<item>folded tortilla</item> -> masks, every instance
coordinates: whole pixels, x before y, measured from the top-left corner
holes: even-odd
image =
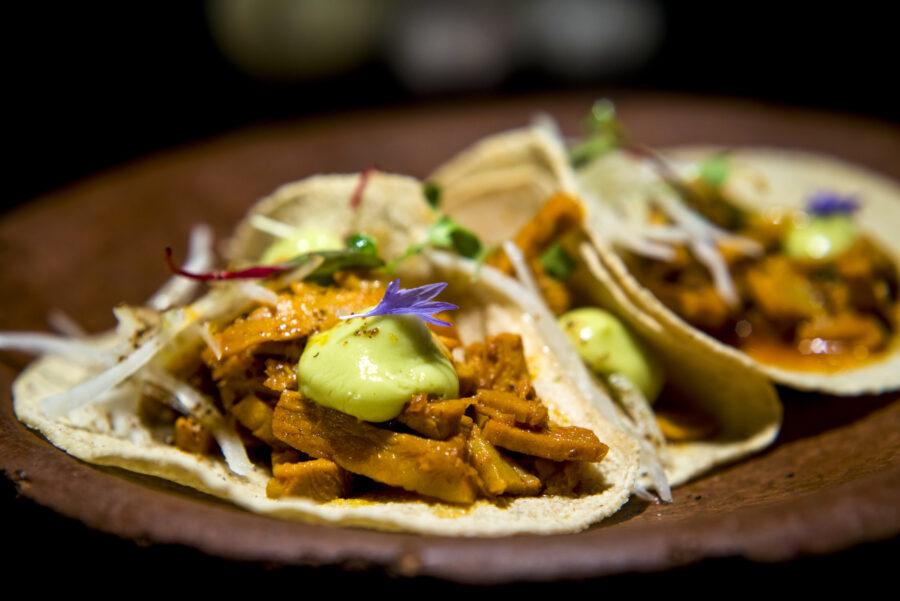
[[[592,303],[613,313],[642,338],[663,362],[670,391],[715,420],[720,429],[713,439],[673,443],[663,441],[651,412],[617,406],[624,429],[654,445],[656,458],[643,457],[641,484],[653,486],[648,474],[653,458],[662,465],[671,485],[676,486],[719,465],[729,463],[765,448],[776,438],[782,419],[782,406],[767,376],[749,368],[736,357],[696,342],[694,332],[670,327],[635,301],[619,278],[620,271],[612,271],[607,262],[612,247],[590,226],[596,214],[594,207],[583,201],[586,214],[585,231],[591,244],[582,246],[582,257],[591,281],[581,288],[588,290]],[[558,133],[544,123],[487,137],[439,168],[428,179],[443,187],[443,208],[489,243],[511,239],[536,214],[551,195],[559,191],[584,199]],[[603,386],[597,379],[581,376],[574,376],[583,386]],[[580,362],[569,361],[566,368],[572,373],[587,370]]]
[[[586,400],[553,354],[548,352],[532,316],[523,307],[530,294],[513,281],[488,268],[473,282],[474,265],[470,261],[435,251],[400,266],[405,285],[438,281],[451,283],[440,298],[460,305],[453,318],[464,344],[495,333],[512,332],[521,335],[534,387],[556,423],[590,428],[610,449],[603,461],[590,465],[580,496],[505,497],[498,501],[480,500],[467,507],[427,499],[403,492],[380,492],[358,498],[319,502],[303,498],[269,499],[265,493],[271,471],[255,464],[244,477],[235,474],[223,460],[182,451],[160,440],[137,419],[138,394],[125,388],[102,403],[89,404],[58,418],[47,417],[41,409],[41,399],[66,391],[98,375],[98,369],[71,359],[46,356],[30,365],[14,383],[15,411],[20,420],[43,433],[50,442],[82,460],[159,477],[219,497],[256,513],[313,523],[460,536],[494,536],[518,533],[558,533],[579,531],[613,514],[630,496],[638,466],[637,443],[611,425]],[[319,176],[284,186],[253,208],[250,214],[262,214],[291,226],[317,225],[342,235],[364,232],[377,240],[383,258],[398,257],[410,243],[421,241],[432,216],[423,198],[422,183],[407,177],[372,173],[358,202],[349,202],[361,179],[356,175]],[[238,226],[228,252],[234,264],[253,263],[274,239],[245,222]],[[100,346],[121,342],[115,333],[93,343]],[[208,294],[220,294],[225,284]]]
[[[759,147],[727,149],[731,174],[726,183],[729,198],[750,211],[763,212],[768,208],[801,210],[812,193],[822,190],[858,197],[862,208],[852,217],[860,232],[871,239],[894,260],[895,268],[900,269],[900,185],[884,176],[842,160],[804,151]],[[796,389],[843,395],[875,394],[900,389],[900,336],[895,332],[893,341],[886,352],[866,363],[834,372],[803,371],[761,362],[697,329],[678,316],[633,277],[613,247],[598,246],[604,263],[625,293],[639,309],[671,332],[687,337],[693,344],[734,359],[753,371],[770,378],[776,383]],[[662,154],[672,160],[696,162],[726,149],[700,146],[668,149]],[[585,177],[582,185],[591,186],[591,177]]]

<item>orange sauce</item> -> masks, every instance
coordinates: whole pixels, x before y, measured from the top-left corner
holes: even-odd
[[[834,373],[847,369],[857,368],[872,362],[885,355],[887,351],[883,350],[873,354],[863,347],[849,348],[840,352],[804,353],[797,347],[775,340],[757,340],[742,341],[737,348],[760,363],[796,371],[828,373]]]

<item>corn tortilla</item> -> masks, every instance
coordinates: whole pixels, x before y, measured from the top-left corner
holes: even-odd
[[[69,389],[97,372],[74,361],[48,355],[31,364],[14,383],[14,408],[19,420],[40,431],[52,444],[83,460],[155,476],[219,497],[256,513],[305,522],[455,536],[496,536],[520,533],[559,533],[580,531],[614,513],[630,497],[639,462],[636,442],[609,424],[588,404],[541,339],[529,314],[522,309],[519,299],[528,293],[510,280],[489,268],[473,283],[473,263],[441,252],[404,264],[403,275],[410,284],[438,281],[451,282],[441,299],[460,305],[454,317],[464,344],[493,333],[510,332],[521,334],[535,388],[559,424],[591,428],[610,451],[599,464],[592,464],[579,496],[550,496],[478,501],[467,507],[428,500],[403,492],[381,492],[357,498],[322,503],[301,498],[268,499],[265,492],[270,470],[257,465],[244,477],[231,472],[223,460],[185,452],[155,438],[137,418],[138,393],[124,394],[109,403],[87,405],[59,419],[50,419],[40,411],[40,399]],[[376,238],[386,259],[400,254],[412,241],[420,241],[432,216],[422,197],[422,184],[412,178],[375,173],[367,184],[358,208],[349,207],[348,201],[359,182],[359,175],[318,176],[282,187],[251,210],[293,225],[309,224],[332,228],[341,235],[362,231]],[[271,242],[271,237],[250,227],[246,221],[239,225],[228,249],[233,263],[252,262]],[[96,344],[115,343],[112,333]]]
[[[737,358],[697,343],[692,332],[669,327],[632,298],[619,279],[622,274],[609,268],[606,259],[612,251],[598,233],[585,229],[592,243],[583,256],[587,269],[579,276],[590,280],[580,288],[588,290],[591,302],[614,313],[643,338],[665,365],[671,390],[717,421],[719,429],[714,438],[695,442],[667,443],[651,439],[671,485],[678,485],[719,465],[729,463],[765,448],[776,438],[782,419],[782,406],[768,376],[750,369]],[[533,216],[554,192],[565,192],[580,198],[580,191],[558,135],[541,124],[494,135],[480,141],[436,170],[428,179],[444,187],[444,209],[467,226],[482,232],[488,243],[510,238]],[[632,419],[648,421],[653,417],[633,414]],[[584,206],[589,216],[592,207]]]

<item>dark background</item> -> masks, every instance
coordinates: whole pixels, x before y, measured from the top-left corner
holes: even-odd
[[[822,5],[766,2],[705,3],[649,0],[645,3],[660,20],[656,41],[646,57],[618,67],[572,74],[535,55],[508,55],[503,73],[487,81],[476,76],[442,85],[418,85],[398,71],[396,56],[385,53],[393,30],[382,31],[380,45],[355,64],[304,77],[259,77],[237,67],[221,52],[207,22],[213,2],[17,3],[6,8],[5,20],[7,124],[5,142],[14,159],[6,167],[4,209],[89,174],[145,154],[254,123],[403,103],[453,102],[542,91],[574,89],[672,91],[734,96],[860,114],[896,124],[900,119],[900,95],[889,87],[896,73],[896,32],[885,12],[855,1],[837,10],[823,10]],[[451,3],[460,13],[470,10],[502,27],[515,17],[516,3],[488,2]],[[381,27],[414,4],[399,1],[385,3]],[[434,20],[440,19],[448,3],[432,0]]]

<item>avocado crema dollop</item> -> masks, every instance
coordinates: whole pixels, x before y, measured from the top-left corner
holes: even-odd
[[[432,394],[445,398],[458,398],[459,381],[446,347],[436,339],[422,319],[413,315],[386,315],[348,319],[330,329],[310,337],[298,364],[299,392],[320,404],[371,422],[383,422],[397,417],[414,394],[423,393]]]
[[[655,401],[661,391],[665,378],[662,366],[639,339],[629,331],[619,319],[607,311],[592,307],[586,307],[566,312],[558,318],[558,323],[572,342],[581,358],[591,370],[601,377],[607,377],[614,373],[622,373],[651,402]]]
[[[784,241],[784,250],[788,256],[795,259],[820,261],[833,259],[849,249],[857,239],[858,233],[851,217],[847,215],[836,215],[832,216],[814,216],[806,219],[796,220],[788,228]]]
[[[329,229],[315,226],[307,226],[302,228],[298,228],[291,236],[278,239],[267,248],[260,260],[260,264],[267,265],[280,263],[301,254],[315,251],[336,250],[342,249],[345,245],[339,236]]]

